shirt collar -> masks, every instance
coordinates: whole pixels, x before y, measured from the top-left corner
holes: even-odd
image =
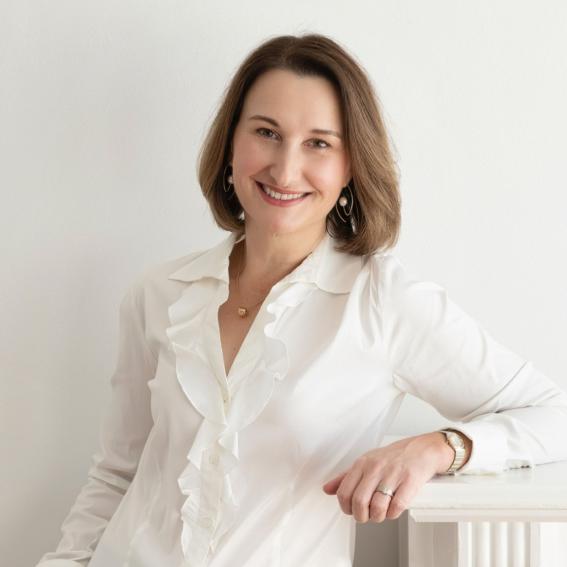
[[[316,284],[320,289],[332,293],[350,293],[354,280],[360,271],[363,261],[362,257],[336,250],[334,246],[336,240],[326,232],[324,236],[312,252],[305,258],[301,264],[280,281],[285,282],[304,282]],[[169,275],[167,279],[189,282],[195,281],[206,277],[218,279],[228,284],[229,280],[228,268],[229,264],[229,257],[234,245],[244,239],[245,234],[237,238],[235,233],[231,233],[219,243],[211,248],[191,257],[187,263]]]

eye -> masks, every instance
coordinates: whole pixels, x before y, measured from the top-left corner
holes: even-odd
[[[324,140],[320,139],[313,139],[312,141],[317,145],[313,146],[317,149],[325,149],[332,148],[330,144]],[[277,136],[273,130],[263,127],[260,128],[256,129],[260,136],[265,137],[269,139],[275,139],[271,136],[266,134],[273,134]],[[323,144],[325,145],[318,145]]]
[[[256,130],[260,135],[264,137],[268,137],[269,138],[271,136],[264,136],[263,132],[268,132],[273,134],[274,132],[270,129],[262,127]]]
[[[320,142],[326,145],[324,146],[317,145],[316,148],[321,149],[326,149],[332,147],[326,141],[319,139],[315,139],[314,142]]]

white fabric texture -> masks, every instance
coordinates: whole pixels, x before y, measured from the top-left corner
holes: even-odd
[[[458,474],[497,474],[507,469],[567,459],[567,395],[528,361],[498,343],[436,283],[414,279],[391,251],[361,257],[339,252],[328,233],[300,265],[270,289],[226,377],[219,334],[218,307],[227,300],[229,255],[234,245],[244,238],[231,234],[214,247],[151,267],[132,284],[121,303],[119,357],[111,382],[111,400],[101,424],[100,443],[84,485],[62,526],[62,538],[55,552],[46,553],[37,567],[322,567],[349,567],[353,563],[356,520],[341,511],[336,497],[323,493],[322,485],[351,466],[356,458],[379,445],[407,392],[426,400],[474,441],[471,458]]]

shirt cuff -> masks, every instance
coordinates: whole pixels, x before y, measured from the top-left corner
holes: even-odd
[[[511,468],[534,466],[526,461],[511,463],[508,458],[507,432],[498,424],[474,420],[470,422],[448,426],[449,428],[464,434],[472,441],[472,447],[469,459],[455,474],[487,475],[494,474],[499,474]]]

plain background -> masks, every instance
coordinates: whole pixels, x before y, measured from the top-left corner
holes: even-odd
[[[150,265],[216,244],[225,234],[215,226],[196,181],[196,154],[228,80],[246,54],[263,40],[279,34],[325,33],[346,47],[367,70],[381,100],[402,173],[403,227],[396,253],[416,276],[441,283],[459,305],[482,322],[496,339],[523,355],[563,386],[567,388],[565,334],[567,319],[567,254],[565,149],[567,84],[567,8],[563,2],[449,1],[248,2],[71,0],[25,2],[0,0],[0,225],[1,229],[0,422],[1,433],[0,554],[3,565],[28,567],[57,545],[60,525],[86,479],[115,362],[119,300],[131,281]],[[359,526],[356,567],[396,566],[396,522]],[[409,435],[437,428],[448,422],[419,400],[407,399],[391,433]]]

